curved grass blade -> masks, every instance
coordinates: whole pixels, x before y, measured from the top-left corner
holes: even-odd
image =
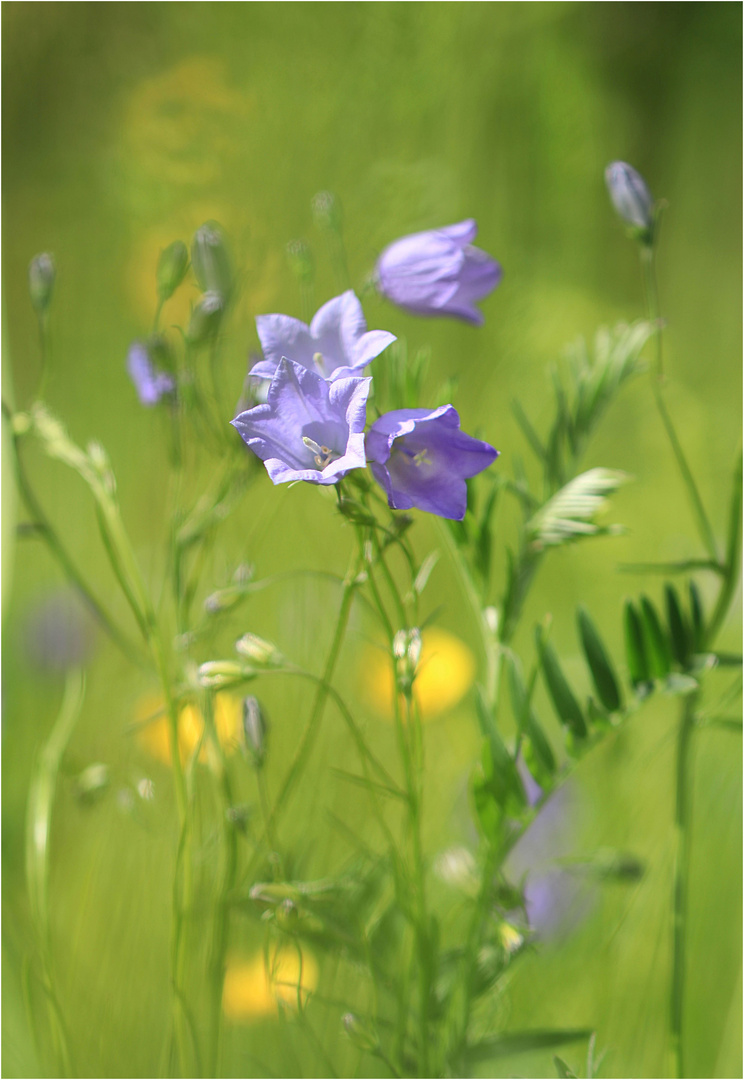
[[[465,1051],[465,1057],[468,1064],[490,1061],[520,1053],[530,1052],[557,1047],[589,1038],[592,1033],[591,1029],[578,1029],[552,1030],[538,1029],[533,1031],[513,1032],[486,1038],[468,1046]]]

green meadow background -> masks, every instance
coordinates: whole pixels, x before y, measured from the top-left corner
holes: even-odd
[[[46,398],[79,444],[98,438],[111,455],[126,523],[146,575],[157,590],[166,544],[167,432],[157,414],[141,407],[124,369],[128,343],[149,331],[155,306],[154,270],[160,249],[213,218],[227,231],[241,286],[223,346],[222,384],[227,423],[240,393],[259,312],[300,313],[299,288],[284,254],[288,241],[303,238],[315,253],[314,307],[338,293],[324,239],[312,223],[311,197],[326,188],[341,198],[351,276],[359,292],[382,247],[401,234],[475,217],[481,246],[503,263],[503,283],[483,304],[485,327],[410,317],[371,293],[363,298],[368,324],[431,348],[430,393],[453,374],[462,425],[500,448],[499,471],[530,457],[510,409],[518,397],[538,427],[550,418],[547,367],[576,336],[643,313],[638,256],[609,206],[602,173],[610,160],[629,160],[664,201],[659,268],[670,406],[721,544],[741,426],[741,7],[732,3],[4,3],[3,8],[3,394],[21,409],[34,399],[40,370],[37,329],[27,292],[27,263],[38,251],[52,251],[59,269],[52,313],[53,365]],[[155,685],[93,630],[84,713],[64,761],[52,830],[52,933],[77,1071],[82,1077],[156,1075],[168,1020],[168,947],[175,818],[168,768],[149,758],[130,732],[139,699]],[[640,882],[589,885],[564,930],[535,945],[492,1006],[498,1028],[595,1027],[607,1077],[668,1076],[665,1056],[670,964],[672,770],[677,701],[660,695],[583,762],[540,859],[587,856],[601,847],[631,852],[646,864]],[[542,568],[515,645],[530,657],[533,623],[550,611],[555,641],[577,689],[587,689],[573,618],[577,602],[586,603],[615,655],[621,655],[621,601],[644,590],[659,600],[663,581],[619,573],[619,563],[696,557],[693,522],[644,377],[627,386],[587,451],[586,464],[623,469],[635,479],[613,499],[612,518],[628,527],[624,535],[560,550]],[[23,869],[25,808],[32,760],[60,705],[63,678],[34,665],[31,616],[41,601],[64,584],[60,570],[38,540],[13,541],[18,510],[7,470],[3,472],[3,1075],[41,1075],[22,1000],[22,971],[32,945]],[[741,1076],[741,742],[736,733],[710,730],[696,737],[687,1034],[689,1076]],[[262,474],[223,530],[204,578],[208,586],[224,585],[241,560],[255,564],[257,577],[294,569],[344,569],[353,538],[314,487],[274,488]],[[349,759],[349,743],[329,712],[308,773],[284,821],[283,838],[307,878],[343,866],[351,851],[330,823],[329,809],[364,829],[364,799],[332,779],[329,769]],[[479,749],[471,697],[426,727],[429,853],[473,840],[465,781]],[[215,644],[218,657],[247,629],[272,638],[286,654],[319,670],[338,595],[316,578],[299,577],[254,597]],[[88,493],[76,476],[29,447],[26,461],[39,497],[90,581],[123,623],[129,619],[102,550]],[[266,1019],[225,1029],[224,1072],[231,1076],[326,1076],[314,1044]],[[306,690],[292,682],[259,687],[273,721],[269,784],[276,785],[306,717]],[[371,629],[356,617],[345,645],[339,685],[384,751],[393,738],[361,693],[360,667]],[[429,610],[477,653],[477,636],[445,557],[427,590]],[[341,1070],[357,1067],[336,1019],[317,1009],[316,1029]],[[76,797],[76,776],[95,761],[108,765],[112,784],[92,806]],[[550,1052],[498,1061],[489,1075],[554,1075]],[[259,921],[244,916],[233,921],[234,948],[249,956],[262,942]],[[517,521],[505,506],[497,519],[496,583]],[[413,536],[421,556],[441,541],[433,521],[418,513]],[[188,283],[165,310],[165,324],[185,319],[197,286]],[[740,649],[739,599],[720,638],[722,648]],[[127,794],[144,778],[153,780],[155,798],[133,812]],[[256,802],[250,769],[235,759],[236,784],[245,802]],[[537,701],[556,748],[561,736],[546,701]],[[574,1069],[583,1069],[580,1046],[561,1051]],[[700,575],[700,589],[710,601],[713,583]],[[203,859],[210,855],[206,801]]]

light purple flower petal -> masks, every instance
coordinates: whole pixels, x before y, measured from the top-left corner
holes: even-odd
[[[271,378],[283,356],[327,379],[346,378],[350,372],[358,373],[396,339],[393,334],[383,331],[368,331],[360,302],[351,289],[324,304],[314,316],[309,327],[299,320],[283,315],[263,315],[256,318],[257,329],[265,358],[250,373]]]
[[[134,385],[142,405],[149,407],[156,405],[162,398],[175,390],[175,380],[167,373],[157,370],[151,360],[146,345],[141,342],[134,342],[130,347],[127,358],[127,371]]]
[[[282,358],[273,377],[266,402],[242,413],[231,422],[249,447],[264,461],[268,473],[274,484],[299,480],[324,485],[334,484],[350,470],[365,467],[364,430],[366,418],[366,403],[372,379],[355,376],[328,382],[315,372],[287,358]]]
[[[501,265],[485,252],[470,245],[477,232],[477,225],[472,218],[455,225],[410,235],[391,244],[382,253],[377,264],[377,280],[380,291],[397,305],[412,313],[422,315],[450,315],[478,325],[484,321],[483,314],[473,305],[497,287],[502,275]]]
[[[644,230],[652,230],[654,218],[654,200],[644,179],[633,167],[624,162],[617,161],[610,164],[605,171],[605,179],[612,202],[620,218],[631,227]]]
[[[463,520],[467,507],[467,489],[465,480],[487,468],[499,454],[489,444],[461,432],[459,416],[453,406],[445,405],[433,410],[419,409],[396,410],[380,417],[372,426],[367,436],[366,451],[374,477],[387,493],[389,505],[394,509],[418,509],[451,519]]]

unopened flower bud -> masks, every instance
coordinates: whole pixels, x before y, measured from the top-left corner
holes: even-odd
[[[197,674],[197,680],[202,687],[209,688],[220,688],[246,678],[248,674],[242,665],[233,661],[208,661],[200,665]]]
[[[342,1023],[347,1034],[358,1049],[366,1051],[373,1051],[379,1046],[379,1040],[376,1034],[370,1026],[353,1013],[347,1013],[342,1018]]]
[[[393,654],[396,662],[396,678],[398,690],[406,696],[410,695],[421,654],[422,643],[420,630],[416,627],[409,630],[400,630],[395,634],[392,645]]]
[[[303,240],[294,240],[287,243],[286,250],[287,258],[291,269],[300,283],[304,285],[311,285],[314,275],[314,264],[311,250]]]
[[[187,271],[189,260],[188,250],[183,242],[179,240],[169,245],[161,254],[159,259],[156,276],[158,293],[161,302],[165,302],[170,298],[181,283]]]
[[[654,200],[643,177],[632,167],[626,163],[617,161],[610,164],[605,171],[605,180],[614,208],[625,224],[646,234],[646,239],[650,241],[654,220]]]
[[[232,275],[229,257],[223,231],[216,222],[210,221],[201,226],[196,232],[192,241],[191,256],[192,264],[197,281],[204,292],[216,292],[225,298],[229,297],[232,286]]]
[[[49,307],[51,301],[56,272],[53,257],[47,253],[42,253],[32,259],[29,266],[29,289],[32,306],[39,316],[43,315]]]
[[[194,345],[200,345],[208,341],[215,336],[219,327],[224,310],[224,300],[221,294],[215,291],[207,291],[200,297],[192,312],[186,336],[190,343]]]
[[[284,658],[274,644],[252,633],[245,633],[235,644],[236,653],[262,666],[280,664]]]
[[[268,721],[256,697],[247,695],[243,702],[243,728],[246,747],[252,757],[256,768],[262,768],[267,752]]]
[[[342,209],[340,201],[336,195],[329,191],[321,191],[314,196],[311,202],[312,212],[316,224],[322,228],[329,228],[337,232],[341,231],[342,223]]]

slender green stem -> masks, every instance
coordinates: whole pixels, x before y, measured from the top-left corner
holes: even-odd
[[[43,400],[46,390],[50,366],[51,351],[50,346],[49,319],[48,311],[38,316],[39,329],[41,362],[41,374],[38,392],[37,396],[39,400]]]
[[[654,398],[690,501],[700,538],[713,561],[717,563],[719,559],[713,532],[698,489],[663,398],[662,389],[663,370],[662,363],[662,325],[660,315],[656,277],[654,248],[642,244],[641,253],[646,301],[649,319],[656,324],[656,378],[652,380]]]
[[[222,841],[222,863],[215,898],[209,975],[211,988],[209,1039],[206,1060],[206,1077],[219,1077],[220,1045],[222,1018],[222,1001],[225,969],[230,929],[230,907],[229,898],[235,886],[237,873],[237,839],[234,824],[229,820],[228,812],[233,805],[233,792],[226,760],[214,723],[212,694],[207,694],[205,702],[205,718],[212,749],[218,763],[219,781],[219,792],[221,799]]]
[[[691,750],[698,694],[694,693],[685,698],[682,707],[677,739],[675,778],[675,858],[672,925],[673,929],[673,959],[670,1004],[670,1040],[674,1069],[673,1075],[678,1078],[685,1077],[684,1040],[684,999],[686,968],[686,939],[688,903],[691,837],[692,785]]]
[[[713,532],[702,502],[698,489],[688,464],[669,413],[665,404],[660,386],[654,381],[653,386],[655,401],[687,491],[700,538],[714,563],[719,561],[719,556]]]
[[[742,458],[740,454],[734,480],[734,496],[732,500],[729,527],[724,577],[714,610],[705,633],[705,646],[711,648],[726,616],[738,583],[741,562],[742,526],[741,516],[742,510]]]
[[[160,319],[165,301],[165,299],[161,296],[158,301],[154,315],[152,331],[155,335],[159,330]]]
[[[60,1077],[73,1075],[67,1030],[55,988],[49,918],[49,842],[55,791],[62,759],[81,711],[85,689],[85,683],[82,671],[72,670],[68,675],[61,708],[50,733],[39,754],[29,791],[26,827],[26,870],[32,918],[36,935],[42,970],[42,983],[48,1000],[50,1024],[57,1065]]]
[[[77,590],[94,617],[104,631],[131,662],[141,667],[144,659],[138,647],[132,643],[113,621],[96,598],[78,570],[36,497],[25,472],[20,455],[20,438],[14,434],[12,461],[18,488],[29,513],[34,519],[38,527],[38,533],[43,539],[71,582]]]
[[[355,591],[358,585],[357,579],[359,564],[356,554],[352,559],[344,582],[341,603],[331,644],[322,676],[322,681],[318,684],[309,719],[268,818],[267,827],[273,827],[282,813],[286,812],[290,795],[304,768],[312,748],[323,713],[329,687],[338,659],[347,626]]]

